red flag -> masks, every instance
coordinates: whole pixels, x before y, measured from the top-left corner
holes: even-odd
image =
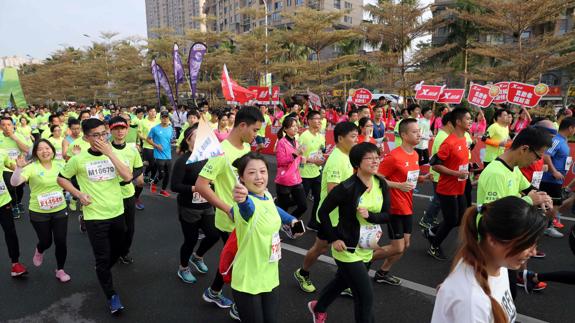
[[[245,88],[240,86],[229,76],[226,65],[224,64],[222,73],[221,80],[222,91],[227,101],[233,101],[237,102],[241,104],[245,103],[255,98],[255,96],[253,92]]]

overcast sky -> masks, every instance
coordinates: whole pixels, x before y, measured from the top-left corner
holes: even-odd
[[[72,46],[78,48],[91,45],[92,40],[99,41],[98,37],[101,31],[112,31],[121,33],[117,38],[124,38],[130,36],[146,36],[145,0],[0,0],[0,31],[2,35],[0,50],[0,56],[10,56],[15,55],[25,57],[29,55],[34,58],[43,59],[62,47]],[[421,0],[423,4],[430,4],[433,0]],[[375,0],[363,0],[367,3],[375,3]]]

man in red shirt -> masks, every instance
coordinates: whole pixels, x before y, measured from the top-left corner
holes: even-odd
[[[374,280],[379,283],[386,283],[392,285],[399,285],[402,280],[388,273],[394,263],[398,261],[409,246],[412,231],[413,199],[413,190],[418,182],[430,178],[429,176],[419,176],[418,154],[414,149],[421,139],[421,135],[417,120],[413,118],[408,118],[403,120],[399,126],[398,131],[403,143],[388,154],[380,165],[378,172],[385,177],[390,188],[391,206],[388,230],[390,244],[374,252],[373,260],[386,259],[374,276]]]
[[[469,175],[468,165],[469,161],[469,151],[464,134],[469,130],[472,121],[471,116],[467,109],[463,108],[456,108],[451,113],[450,119],[453,126],[454,124],[454,130],[445,140],[441,145],[438,152],[432,158],[430,163],[435,171],[437,171],[440,175],[436,190],[443,215],[443,221],[438,225],[430,229],[425,229],[424,234],[430,243],[430,247],[427,252],[436,259],[441,260],[447,260],[441,249],[441,244],[453,228],[459,226],[460,221],[466,209],[467,205],[464,193],[467,179]]]

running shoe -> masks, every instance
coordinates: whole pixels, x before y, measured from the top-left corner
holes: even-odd
[[[206,264],[204,263],[203,259],[196,257],[193,255],[192,255],[189,260],[189,264],[193,265],[194,267],[199,273],[204,274],[208,272],[208,268]]]
[[[347,288],[341,292],[340,295],[342,296],[353,297],[353,294],[350,288]]]
[[[442,247],[435,247],[432,245],[431,244],[429,248],[427,251],[428,254],[434,258],[441,261],[444,261],[448,259],[444,254],[441,248]]]
[[[323,313],[315,312],[315,308],[317,303],[317,300],[313,300],[313,301],[308,302],[308,309],[312,315],[313,317],[313,323],[325,323],[327,319],[327,313]]]
[[[170,197],[171,194],[167,191],[165,190],[161,190],[159,194],[165,197]]]
[[[72,211],[76,211],[77,209],[77,202],[76,200],[72,198],[69,203],[69,209]]]
[[[135,203],[135,206],[137,210],[144,210],[145,207],[143,203],[140,199],[137,199]]]
[[[191,284],[192,283],[196,283],[197,281],[196,277],[192,274],[189,267],[187,267],[183,269],[179,269],[177,273],[178,276],[183,282]]]
[[[388,272],[386,273],[381,270],[379,270],[375,273],[374,277],[374,281],[378,283],[386,283],[390,285],[397,286],[401,284],[401,280],[398,278],[392,275]]]
[[[33,258],[33,262],[34,266],[38,267],[42,265],[43,261],[43,254],[39,252],[37,248],[35,248],[35,250]]]
[[[83,219],[83,214],[80,214],[78,217],[80,232],[85,233],[87,230],[85,224],[84,217]]]
[[[71,279],[71,277],[62,269],[58,270],[56,270],[55,273],[56,278],[60,280],[60,282],[64,283],[70,281]]]
[[[150,185],[150,187],[151,193],[155,193],[157,192],[157,188],[156,184],[152,182]]]
[[[537,250],[536,254],[531,258],[536,258],[541,259],[546,257],[546,254],[543,252],[539,250]]]
[[[556,218],[554,218],[552,223],[553,227],[557,228],[555,229],[560,229],[564,228],[564,224],[563,224]]]
[[[223,308],[229,308],[233,305],[233,301],[226,297],[222,295],[222,292],[215,293],[210,289],[212,288],[207,288],[203,294],[202,298],[207,302],[211,303],[215,303],[218,307]]]
[[[294,271],[294,276],[298,283],[300,287],[303,291],[308,293],[312,293],[316,291],[316,287],[313,284],[308,275],[307,277],[302,275],[300,271],[302,269],[298,269],[295,273]]]
[[[121,303],[120,299],[118,295],[114,294],[110,299],[109,302],[110,312],[112,315],[119,314],[124,308],[124,307]]]
[[[21,214],[18,208],[18,206],[14,206],[13,205],[12,210],[13,219],[19,219]]]
[[[550,237],[555,238],[562,238],[564,235],[555,228],[554,227],[550,227],[546,229],[545,228],[544,234]]]
[[[239,312],[235,303],[231,306],[231,308],[229,314],[231,318],[237,321],[241,321],[239,314]]]
[[[519,287],[523,287],[528,294],[532,293],[534,291],[540,291],[546,288],[547,287],[547,283],[543,282],[538,282],[536,285],[533,280],[535,273],[531,271],[527,270],[523,270],[522,274],[521,275],[517,277],[517,281],[516,285]]]
[[[129,255],[124,255],[126,256],[120,256],[119,259],[120,262],[127,265],[134,263],[134,259]]]
[[[20,263],[13,263],[11,267],[11,276],[14,277],[19,277],[24,275],[28,273],[25,267]]]
[[[432,224],[428,223],[424,220],[424,217],[422,217],[418,223],[419,226],[425,229],[430,229],[432,226]]]

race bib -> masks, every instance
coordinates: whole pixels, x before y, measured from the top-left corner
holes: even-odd
[[[0,195],[6,193],[8,191],[5,183],[3,180],[0,180]]]
[[[408,171],[407,176],[407,182],[411,184],[414,187],[416,187],[419,174],[420,171],[418,170],[411,170],[413,171]]]
[[[7,153],[10,159],[12,160],[16,160],[20,154],[20,150],[15,148],[11,148],[13,149],[7,149]]]
[[[40,209],[45,210],[51,210],[60,206],[64,204],[65,200],[64,196],[61,190],[56,192],[52,192],[39,195],[37,197],[38,202]]]
[[[112,179],[116,177],[116,173],[115,168],[111,161],[108,159],[103,160],[98,160],[86,163],[86,170],[89,180],[94,181],[104,181]]]
[[[543,171],[535,171],[532,178],[531,185],[536,188],[539,189],[543,174]]]
[[[468,170],[468,164],[463,164],[465,165],[460,165],[458,170],[461,172],[467,172]],[[464,179],[458,178],[458,181],[466,181],[468,177],[468,174]]]
[[[565,167],[565,171],[569,171],[570,170],[573,163],[573,161],[572,157],[567,157]]]
[[[275,232],[272,237],[271,250],[269,261],[270,262],[276,262],[280,260],[281,258],[281,242],[279,232]]]
[[[360,235],[358,243],[358,247],[365,249],[374,249],[379,247],[378,243],[382,235],[381,225],[375,224],[369,224],[367,225],[361,225],[360,230]]]
[[[61,150],[57,150],[56,152],[55,159],[60,160],[64,159],[63,158],[62,152]]]
[[[208,201],[201,196],[199,192],[193,192],[193,196],[192,203],[194,204],[198,204],[207,203]]]

